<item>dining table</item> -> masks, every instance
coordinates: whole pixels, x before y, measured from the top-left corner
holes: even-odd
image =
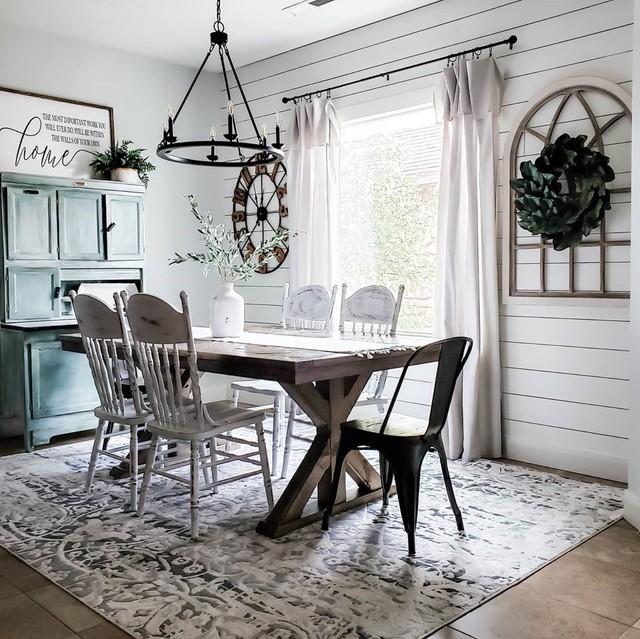
[[[239,338],[212,338],[207,328],[194,327],[198,367],[200,372],[277,381],[315,425],[315,434],[309,447],[271,511],[257,524],[256,532],[272,538],[276,538],[320,520],[329,498],[340,432],[340,424],[346,421],[372,374],[378,371],[401,368],[415,349],[434,340],[421,336],[409,335],[347,334],[334,331],[319,332],[257,324],[247,326]],[[344,474],[333,511],[338,513],[383,497],[380,473],[360,451],[352,451],[343,467],[356,486],[348,489]],[[63,350],[83,352],[80,334],[61,335]]]

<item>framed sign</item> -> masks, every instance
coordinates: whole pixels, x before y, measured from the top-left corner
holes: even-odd
[[[114,145],[113,111],[110,107],[0,87],[0,170],[45,175],[72,177],[91,177],[93,171],[89,165],[96,152],[103,152]]]

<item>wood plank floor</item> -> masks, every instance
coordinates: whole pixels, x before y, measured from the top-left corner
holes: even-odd
[[[432,636],[438,639],[640,639],[640,532],[623,520],[556,560],[527,579],[479,607]],[[110,623],[25,564],[0,548],[0,637],[8,639],[126,639],[129,635]],[[0,439],[0,456],[21,452],[21,438]],[[526,464],[521,465],[587,481],[602,481],[572,473]],[[63,443],[77,440],[66,438]]]

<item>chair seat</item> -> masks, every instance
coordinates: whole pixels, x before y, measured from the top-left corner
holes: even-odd
[[[243,391],[272,396],[280,396],[284,397],[286,394],[284,390],[277,382],[266,380],[246,380],[244,381],[237,381],[230,384],[231,389],[241,391]]]
[[[252,425],[259,419],[264,418],[264,412],[259,410],[233,407],[230,402],[224,400],[205,404],[204,406],[212,421],[211,427],[203,430],[198,426],[196,413],[191,407],[187,407],[185,424],[177,428],[167,429],[162,427],[157,421],[153,420],[146,426],[149,431],[167,439],[181,439],[189,441],[207,440],[227,431],[238,427]]]
[[[426,420],[403,415],[392,415],[383,434],[380,435],[380,430],[383,422],[383,418],[358,419],[345,422],[341,425],[342,429],[356,430],[378,435],[384,437],[421,438],[424,436],[426,425]]]
[[[115,413],[108,410],[101,406],[94,408],[94,415],[100,419],[109,422],[114,422],[126,425],[135,425],[148,422],[155,416],[149,411],[144,411],[139,414],[132,399],[128,399],[124,401],[124,409],[123,413]]]

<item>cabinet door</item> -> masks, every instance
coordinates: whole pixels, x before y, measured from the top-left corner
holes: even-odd
[[[59,317],[59,306],[60,282],[58,269],[54,268],[9,267],[7,271],[8,287],[8,300],[7,315],[9,320],[30,319],[47,319]]]
[[[57,241],[55,207],[55,191],[51,189],[20,187],[6,187],[7,248],[7,259],[19,259],[44,260],[57,258]]]
[[[104,260],[104,255],[103,225],[104,213],[102,193],[94,191],[72,190],[58,190],[58,199],[59,254],[60,259],[81,260]]]
[[[130,195],[108,194],[106,198],[107,216],[107,260],[141,260],[144,256],[144,226],[143,222],[144,210],[142,196]]]
[[[96,407],[99,402],[86,356],[80,354],[63,351],[60,341],[45,341],[29,344],[29,378],[31,393],[31,415],[33,419],[86,411]]]

